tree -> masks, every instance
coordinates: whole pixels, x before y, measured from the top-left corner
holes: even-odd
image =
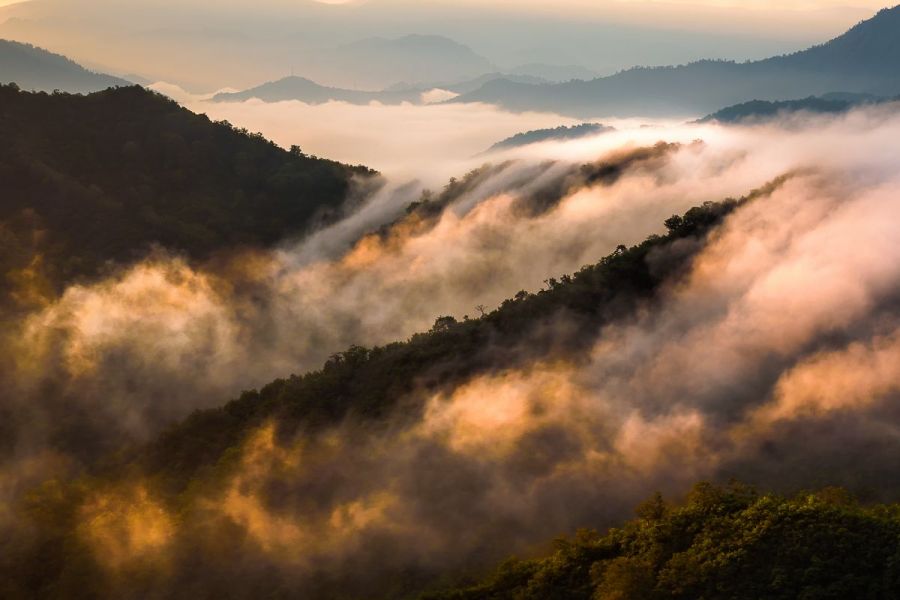
[[[432,333],[439,333],[444,332],[448,330],[458,323],[454,317],[450,316],[439,316],[436,320],[431,330]]]

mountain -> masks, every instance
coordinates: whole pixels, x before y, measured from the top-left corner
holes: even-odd
[[[165,97],[136,86],[117,88],[86,95],[28,93],[7,85],[0,89],[0,175],[5,191],[0,209],[0,230],[3,247],[1,269],[4,276],[26,267],[36,255],[41,257],[44,279],[57,290],[70,281],[98,274],[110,262],[126,263],[142,257],[156,243],[199,260],[236,245],[267,246],[299,233],[340,210],[355,176],[371,172],[281,149],[261,136],[194,114]]]
[[[487,83],[495,80],[504,79],[518,83],[538,85],[551,82],[549,80],[536,76],[528,74],[519,74],[496,72],[484,74],[474,78],[447,84],[435,84],[430,87],[444,89],[459,94],[464,94],[472,92],[480,88]]]
[[[781,101],[769,101],[755,100],[724,108],[699,120],[699,123],[715,122],[733,124],[738,123],[762,121],[799,112],[819,114],[841,114],[859,106],[880,104],[897,100],[883,99],[867,94],[832,93],[818,97],[812,96],[804,99]]]
[[[706,113],[753,98],[770,101],[821,95],[836,90],[885,96],[900,95],[900,7],[881,10],[877,15],[827,43],[797,53],[746,63],[708,60],[677,66],[631,69],[609,77],[550,85],[530,85],[501,80],[491,81],[477,91],[455,98],[450,102],[484,102],[496,104],[515,111],[540,110],[581,117],[604,115],[669,115]]]
[[[470,48],[443,36],[429,35],[409,35],[395,39],[370,38],[340,46],[323,54],[322,60],[330,69],[342,73],[345,79],[351,79],[356,87],[382,88],[401,81],[413,84],[436,81],[460,81],[476,77],[496,70],[487,59],[477,54]]]
[[[599,74],[593,70],[577,65],[555,65],[540,63],[529,63],[507,70],[512,75],[522,75],[536,77],[551,82],[561,82],[570,81],[576,79],[585,80],[589,80],[597,78]]]
[[[375,469],[394,458],[389,453],[368,448],[367,436],[382,430],[403,436],[426,412],[425,397],[410,395],[413,390],[432,390],[530,360],[517,345],[527,339],[536,354],[550,359],[586,353],[600,326],[635,313],[687,265],[713,228],[739,204],[730,200],[722,204],[707,203],[667,222],[668,233],[616,252],[535,294],[521,292],[484,317],[458,322],[449,317],[438,318],[432,330],[414,335],[411,339],[374,348],[353,347],[332,357],[320,370],[271,382],[217,409],[197,412],[148,444],[113,454],[97,476],[39,486],[29,494],[21,517],[28,525],[20,534],[0,538],[0,596],[14,598],[120,597],[126,588],[136,597],[193,597],[201,588],[206,596],[234,598],[282,597],[327,598],[409,598],[447,575],[446,564],[420,563],[409,558],[415,547],[395,546],[390,529],[358,546],[358,557],[314,569],[275,569],[269,561],[281,559],[255,544],[257,534],[290,541],[296,528],[287,520],[270,528],[266,510],[278,511],[277,496],[290,493],[289,502],[302,502],[309,519],[323,518],[340,528],[365,524],[371,509],[346,503],[344,490],[353,485],[355,472],[329,462],[340,453],[362,451],[360,469]],[[471,491],[450,495],[458,481],[468,481],[468,471],[454,474],[461,462],[435,446],[421,449],[423,487],[437,486],[446,496],[439,505],[421,508],[423,518],[437,517],[458,532],[456,511],[469,509]],[[265,505],[246,504],[240,488],[228,493],[228,480],[248,469],[264,478],[271,461],[288,479],[267,484]],[[108,554],[92,552],[96,531],[102,541],[123,539],[136,544],[138,561],[134,564],[130,545],[113,565],[127,568],[107,571]],[[268,456],[267,451],[297,434],[310,441],[300,464]],[[277,421],[277,430],[259,438],[259,458],[241,459],[247,440],[256,448],[255,431]],[[541,324],[563,314],[574,323],[565,339]],[[218,490],[230,495],[221,518],[206,496]],[[131,485],[139,472],[157,490],[152,497],[139,489],[132,498]],[[302,560],[313,549],[292,544]],[[167,549],[162,566],[155,562],[159,548]],[[178,507],[177,521],[168,518],[169,507]],[[403,227],[414,226],[421,221],[413,214]],[[328,433],[336,427],[348,428],[339,437]],[[321,441],[330,445],[320,453],[315,446]],[[105,536],[110,526],[120,535]],[[467,512],[458,522],[469,523]],[[485,538],[488,549],[497,543]]]
[[[600,331],[631,325],[641,315],[652,314],[708,244],[718,242],[718,226],[738,208],[779,188],[775,182],[743,199],[708,202],[664,221],[665,231],[629,248],[624,246],[573,274],[547,280],[546,290],[518,293],[478,319],[438,317],[432,329],[373,349],[355,346],[332,356],[319,370],[275,380],[218,408],[195,412],[151,441],[115,451],[95,470],[66,479],[35,482],[9,510],[16,522],[0,540],[0,596],[12,598],[190,598],[194,597],[331,599],[620,598],[638,600],[706,598],[890,598],[900,580],[896,564],[900,506],[859,506],[843,490],[832,489],[786,498],[739,485],[698,484],[683,503],[672,505],[658,495],[637,507],[638,519],[603,534],[586,531],[536,547],[533,533],[546,524],[526,512],[524,522],[515,516],[533,497],[534,480],[499,490],[492,486],[494,453],[499,452],[510,475],[536,474],[552,488],[542,507],[557,515],[590,510],[596,519],[582,524],[598,528],[620,512],[597,480],[633,485],[645,474],[606,476],[618,466],[604,460],[588,471],[570,470],[584,446],[555,427],[537,428],[508,446],[478,448],[472,454],[446,447],[484,426],[478,420],[506,410],[503,394],[516,394],[516,380],[506,381],[509,370],[582,359],[593,350]],[[442,424],[442,407],[460,408],[441,392],[461,388],[465,394],[480,377],[501,378],[503,388],[473,389],[459,430],[419,439]],[[603,184],[614,164],[581,164],[565,175],[567,193]],[[382,237],[387,244],[399,233],[438,225],[441,219],[419,205]],[[452,180],[436,202],[448,206],[471,191],[464,181]],[[536,558],[506,561],[485,579],[482,573],[514,548]],[[537,417],[554,406],[528,403],[522,410]],[[461,559],[453,553],[457,548],[475,548]],[[619,365],[616,348],[604,359]],[[411,465],[410,475],[398,472],[397,464]],[[620,168],[634,159],[620,156]],[[551,389],[566,384],[554,378]]]
[[[210,0],[182,2],[150,0],[117,3],[106,0],[32,0],[0,8],[0,37],[26,41],[70,53],[72,48],[98,48],[105,67],[118,74],[134,72],[193,90],[242,89],[285,76],[292,65],[296,72],[323,84],[352,89],[381,89],[398,81],[452,81],[499,69],[480,68],[461,77],[434,72],[421,79],[391,76],[381,81],[359,71],[349,78],[325,65],[334,47],[365,38],[393,38],[410,33],[434,34],[462,41],[494,64],[509,67],[531,63],[555,66],[580,65],[604,75],[636,64],[651,65],[689,62],[705,56],[718,56],[721,48],[727,47],[730,56],[741,60],[777,54],[796,47],[796,39],[817,39],[801,28],[823,31],[822,21],[803,22],[803,10],[784,13],[789,22],[780,24],[785,35],[775,35],[762,26],[743,27],[747,35],[728,35],[714,27],[695,28],[659,27],[667,18],[657,14],[652,25],[632,19],[597,20],[583,17],[582,11],[558,11],[553,19],[535,18],[534,5],[526,3],[498,14],[495,3],[468,2],[463,6],[448,0],[421,2],[389,0],[340,2],[307,0],[263,0],[251,3],[227,0],[228,9],[213,10]],[[550,80],[591,79],[598,75],[561,71],[559,75],[528,70],[523,73]],[[836,17],[828,12],[829,32],[835,19],[857,18],[858,8]],[[725,24],[732,14],[721,13],[715,20]]]
[[[296,100],[312,104],[319,104],[331,101],[339,101],[354,104],[366,104],[373,102],[392,105],[404,103],[423,104],[423,95],[431,90],[439,89],[459,94],[469,93],[482,87],[486,82],[504,78],[523,83],[548,83],[538,78],[529,76],[513,76],[500,73],[487,73],[474,78],[452,83],[441,83],[419,84],[397,83],[381,91],[365,91],[323,86],[307,78],[292,76],[257,86],[240,92],[220,93],[212,97],[215,102],[238,102],[256,98],[269,102]]]
[[[499,151],[546,141],[557,140],[571,140],[613,131],[616,129],[597,123],[584,123],[568,127],[562,126],[556,128],[535,130],[517,134],[494,144],[487,152]]]
[[[122,79],[93,72],[60,55],[26,44],[0,39],[0,83],[15,83],[24,90],[49,91],[59,90],[74,93],[87,93],[101,90],[111,87],[133,85]]]
[[[268,83],[243,91],[232,93],[221,93],[214,96],[212,101],[221,102],[238,102],[256,98],[269,102],[296,100],[311,104],[318,104],[330,101],[340,101],[355,104],[366,104],[375,101],[385,104],[421,103],[422,89],[372,91],[361,91],[323,86],[305,78],[292,76]]]

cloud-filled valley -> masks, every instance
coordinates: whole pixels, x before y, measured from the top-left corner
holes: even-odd
[[[883,484],[895,465],[897,320],[896,193],[896,142],[900,121],[889,105],[834,116],[811,116],[753,126],[677,125],[622,127],[591,138],[539,145],[491,158],[493,164],[459,161],[459,178],[429,194],[408,179],[438,180],[445,165],[363,188],[355,209],[342,220],[274,250],[246,250],[198,263],[163,250],[100,281],[77,284],[6,328],[4,379],[17,442],[7,448],[2,489],[9,503],[42,476],[95,472],[99,456],[148,441],[196,409],[209,409],[278,377],[317,369],[334,354],[354,346],[383,346],[430,329],[438,316],[453,316],[428,336],[484,319],[480,312],[515,311],[515,292],[566,289],[566,274],[667,231],[662,221],[705,203],[746,196],[707,234],[660,243],[643,259],[651,272],[666,273],[653,293],[628,308],[609,308],[611,317],[588,335],[566,310],[535,320],[525,330],[479,350],[483,366],[413,386],[377,419],[354,415],[316,426],[286,426],[276,415],[250,426],[226,459],[173,497],[146,466],[116,467],[88,490],[72,483],[80,524],[73,534],[111,593],[136,585],[150,595],[188,594],[200,582],[219,578],[232,596],[250,595],[272,576],[285,591],[311,590],[313,596],[413,589],[440,572],[465,572],[514,552],[530,552],[559,531],[612,525],[653,490],[680,495],[696,479],[733,477],[785,489],[839,483],[882,500],[895,490]],[[12,545],[29,545],[32,532],[5,519]],[[450,354],[436,358],[435,370],[462,360]],[[864,456],[868,467],[861,472],[845,457]],[[828,481],[810,468],[828,464]]]
[[[900,143],[899,6],[877,12],[820,1],[793,8],[672,2],[652,17],[637,16],[648,4],[569,2],[550,11],[537,3],[283,2],[137,2],[29,0],[1,7],[0,74],[0,560],[0,598],[260,598],[450,600],[627,600],[895,598],[900,587],[900,411]]]

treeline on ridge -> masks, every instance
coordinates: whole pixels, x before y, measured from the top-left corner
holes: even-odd
[[[28,93],[10,85],[0,86],[0,177],[5,184],[0,209],[0,276],[5,290],[27,274],[55,293],[70,282],[100,274],[108,263],[126,263],[143,257],[154,244],[202,260],[218,250],[244,245],[269,246],[338,216],[351,189],[353,176],[369,177],[375,172],[305,155],[297,149],[285,151],[263,137],[193,113],[161,95],[136,86],[115,88],[87,95]]]
[[[416,334],[409,340],[375,348],[353,347],[332,357],[320,370],[273,381],[259,390],[249,391],[220,408],[197,412],[159,438],[138,457],[143,470],[156,474],[172,493],[180,493],[197,473],[211,466],[241,442],[246,433],[272,419],[288,437],[300,431],[312,432],[347,419],[374,421],[400,413],[412,421],[421,415],[422,404],[398,406],[399,401],[413,397],[414,390],[434,390],[466,380],[474,375],[509,368],[536,359],[577,358],[590,346],[601,326],[628,315],[653,298],[662,285],[684,271],[710,231],[745,199],[706,203],[666,222],[667,234],[653,236],[631,248],[620,246],[615,252],[573,274],[547,280],[547,287],[536,293],[521,291],[492,311],[475,318],[438,317],[431,332]],[[555,321],[561,328],[543,326]]]
[[[715,227],[740,204],[776,188],[782,180],[777,181],[743,199],[704,204],[665,221],[666,231],[630,248],[623,247],[573,275],[548,280],[545,289],[535,293],[521,292],[478,318],[439,317],[431,331],[415,335],[409,340],[374,348],[354,347],[335,355],[318,371],[275,381],[257,391],[250,391],[221,408],[197,412],[147,445],[129,448],[95,465],[85,476],[71,482],[49,481],[24,497],[25,506],[11,507],[30,521],[28,540],[9,539],[3,546],[0,572],[20,574],[7,580],[9,597],[102,597],[107,582],[88,552],[74,541],[82,518],[81,505],[92,490],[127,482],[136,475],[151,483],[165,505],[180,513],[189,547],[197,531],[190,508],[198,492],[225,479],[240,465],[241,450],[247,438],[265,424],[275,424],[279,440],[316,435],[342,423],[358,423],[367,431],[377,431],[381,424],[393,427],[422,418],[424,391],[443,389],[477,375],[546,359],[577,360],[596,338],[599,328],[652,303],[658,291],[684,273]],[[442,578],[420,573],[401,585],[402,597],[414,597]],[[538,570],[530,561],[517,569],[518,583]],[[135,579],[128,584],[136,591],[159,584],[158,580]],[[216,534],[225,544],[233,534],[236,547],[242,534],[237,530]],[[277,590],[278,577],[269,582],[259,581],[260,593]],[[327,597],[336,590],[328,582],[315,597]],[[580,597],[561,586],[559,594],[539,597]],[[460,597],[483,597],[461,585]],[[499,592],[494,597],[517,597]]]

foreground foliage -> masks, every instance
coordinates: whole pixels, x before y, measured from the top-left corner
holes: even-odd
[[[507,561],[480,584],[425,596],[430,600],[535,599],[653,600],[658,599],[710,600],[729,599],[887,599],[900,597],[900,505],[862,506],[840,488],[788,497],[762,493],[738,483],[720,487],[704,483],[696,485],[683,506],[671,507],[658,495],[637,508],[639,518],[604,535],[591,531],[581,531],[573,538],[557,540],[555,552],[545,558]]]

